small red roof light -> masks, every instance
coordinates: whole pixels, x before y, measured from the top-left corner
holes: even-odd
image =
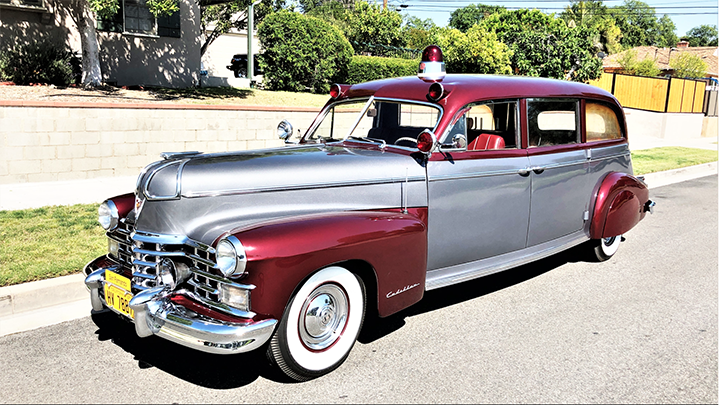
[[[428,98],[434,102],[436,102],[442,98],[444,94],[444,88],[442,84],[438,82],[434,82],[436,83],[431,84],[428,91]]]
[[[443,55],[441,49],[435,45],[430,45],[423,50],[421,62],[419,63],[418,77],[429,80],[442,80],[446,73],[445,64],[443,60]]]
[[[432,131],[426,129],[418,136],[417,141],[417,149],[424,153],[429,153],[434,147],[437,141],[436,137]]]
[[[443,57],[442,50],[436,45],[430,45],[423,50],[422,57],[421,61],[428,62],[443,62]]]
[[[336,83],[337,84],[333,84],[330,89],[330,97],[334,99],[338,98],[342,93],[340,85]]]

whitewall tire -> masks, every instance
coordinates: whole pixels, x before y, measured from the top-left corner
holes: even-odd
[[[317,272],[305,281],[293,297],[268,347],[268,357],[286,374],[294,379],[302,381],[323,375],[337,368],[346,359],[356,340],[363,323],[366,301],[364,284],[360,278],[346,269],[336,266],[331,266]]]
[[[618,235],[612,237],[595,240],[592,241],[593,251],[593,258],[600,262],[605,261],[611,258],[617,251],[622,240],[622,236]]]

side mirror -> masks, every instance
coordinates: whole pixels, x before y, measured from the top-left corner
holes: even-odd
[[[293,126],[288,120],[284,120],[278,124],[277,129],[277,135],[280,139],[285,141],[286,143],[290,143],[290,139],[293,134]]]
[[[465,136],[461,134],[455,134],[452,138],[451,142],[441,144],[441,148],[463,149],[467,147],[467,140]]]

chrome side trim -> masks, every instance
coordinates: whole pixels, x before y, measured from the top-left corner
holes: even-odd
[[[588,240],[587,236],[582,230],[554,240],[513,252],[494,257],[434,270],[428,271],[426,279],[426,291],[455,284],[500,272],[539,260],[565,250]]]
[[[205,251],[213,254],[215,253],[215,249],[208,245],[191,239],[186,236],[181,235],[156,234],[139,231],[134,231],[131,235],[133,241],[138,241],[146,243],[152,243],[166,245],[185,245]]]
[[[455,180],[476,178],[496,176],[505,175],[518,175],[518,169],[514,169],[512,170],[506,170],[492,171],[471,173],[458,175],[454,174],[436,176],[428,179],[431,182],[438,181]]]
[[[290,191],[309,190],[323,188],[331,188],[376,185],[412,182],[425,182],[425,177],[412,177],[406,180],[405,178],[389,179],[376,179],[353,182],[321,183],[294,185],[279,187],[272,187],[247,189],[225,190],[209,193],[204,192],[200,193],[193,193],[183,194],[182,197],[189,198],[211,197],[235,195],[262,193],[281,191]]]

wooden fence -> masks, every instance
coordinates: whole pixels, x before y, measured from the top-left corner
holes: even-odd
[[[599,87],[613,94],[624,107],[660,112],[687,113],[704,113],[705,89],[706,81],[672,78],[660,78],[633,76],[615,73],[603,73],[600,78],[589,82],[589,84]]]

